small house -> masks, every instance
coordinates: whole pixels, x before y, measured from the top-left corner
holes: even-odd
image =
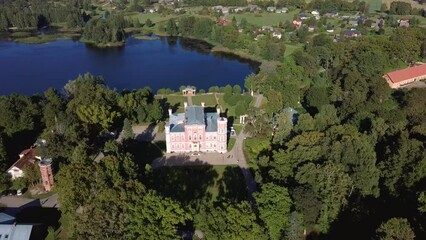
[[[41,159],[40,157],[36,156],[36,149],[32,147],[23,151],[19,154],[19,158],[7,171],[10,175],[12,179],[12,180],[18,178],[23,177],[24,175],[24,169],[28,167],[31,167],[35,165],[36,161]]]
[[[302,20],[300,19],[295,19],[297,20],[293,20],[292,25],[296,27],[296,28],[300,28],[302,25]]]
[[[278,39],[281,39],[282,37],[282,36],[281,32],[277,31],[276,31],[274,32],[273,32],[272,36]]]
[[[310,16],[309,16],[305,13],[301,13],[297,16],[302,20],[305,20],[310,18]]]
[[[326,17],[330,17],[333,18],[338,16],[339,14],[337,10],[334,10],[325,14]]]
[[[351,26],[355,26],[354,27],[358,26],[358,21],[354,20],[350,21],[347,23]]]
[[[267,7],[266,11],[267,10],[269,12],[276,12],[277,8],[276,10],[276,7]]]
[[[247,4],[247,9],[251,12],[260,12],[262,10],[259,6],[251,4],[249,4],[248,6]]]
[[[287,13],[288,12],[288,8],[284,8],[286,7],[280,9],[276,9],[275,13]]]
[[[273,27],[269,26],[262,26],[262,31],[266,31],[271,32],[274,30]]]
[[[223,18],[219,18],[216,22],[217,24],[223,26],[227,26],[232,24],[232,22]]]
[[[352,30],[348,30],[344,31],[343,36],[343,37],[348,38],[355,38],[361,36],[362,34],[361,32],[355,29],[350,29]]]
[[[402,18],[397,21],[398,22],[398,26],[401,27],[408,27],[410,26],[410,22],[409,24],[410,20],[407,18]]]
[[[308,28],[308,32],[314,32],[315,31],[315,27],[313,26],[309,26]]]

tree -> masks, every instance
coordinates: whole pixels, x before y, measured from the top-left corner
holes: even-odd
[[[233,94],[237,94],[237,95],[241,94],[241,87],[238,85],[234,85],[233,88],[232,92]]]
[[[168,198],[164,198],[149,190],[142,198],[138,195],[134,196],[132,200],[128,205],[129,210],[129,223],[126,236],[130,239],[175,239],[178,225],[184,224],[186,220],[190,220],[190,215],[181,208],[177,202],[175,202]]]
[[[292,204],[290,196],[287,189],[283,187],[269,183],[262,185],[262,191],[254,194],[260,215],[260,217],[265,224],[268,230],[270,238],[274,240],[277,239],[282,239],[283,234],[284,230],[287,226],[289,219],[290,211]]]
[[[386,222],[381,225],[376,231],[378,239],[383,240],[412,240],[416,237],[413,231],[410,226],[409,222],[404,218],[391,218]]]
[[[303,229],[304,231],[303,222],[303,216],[297,212],[295,211],[293,212],[292,212],[290,216],[288,225],[285,231],[285,238],[283,239],[290,240],[303,240],[304,238]]]
[[[178,28],[175,21],[176,20],[170,19],[167,22],[167,24],[165,30],[168,35],[173,36],[174,36],[178,35]]]
[[[25,177],[19,177],[21,178],[17,178],[12,181],[12,187],[14,190],[18,190],[26,188],[28,185],[28,179]]]
[[[289,111],[284,111],[280,113],[279,113],[277,117],[277,126],[274,133],[273,140],[274,143],[281,144],[289,137],[291,132],[293,128],[293,113]]]
[[[418,197],[419,206],[418,209],[421,213],[426,213],[426,192],[421,192]]]
[[[318,221],[318,226],[321,232],[327,232],[331,223],[336,219],[340,211],[340,209],[347,201],[347,196],[350,190],[350,186],[353,184],[351,178],[343,171],[343,167],[339,164],[327,163],[324,165],[309,163],[301,167],[296,175],[296,180],[301,184],[310,184],[321,200],[322,204]]]
[[[207,239],[234,239],[239,240],[254,239],[266,239],[264,232],[260,225],[256,221],[256,216],[248,202],[244,201],[236,204],[225,204],[217,207],[211,206],[202,206],[199,212],[195,215],[194,220],[196,228],[202,231]]]
[[[153,25],[153,22],[148,18],[145,22],[145,26],[150,27],[154,26]]]
[[[132,128],[131,122],[126,118],[125,117],[123,124],[123,138],[126,139],[132,139],[136,136],[135,135]]]

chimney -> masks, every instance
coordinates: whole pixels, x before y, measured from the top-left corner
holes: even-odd
[[[172,109],[169,108],[168,110],[169,116],[170,118],[172,115]]]
[[[204,108],[205,107],[205,103],[203,102],[201,102],[201,106]]]
[[[220,108],[215,109],[217,110],[217,113],[220,117]]]
[[[184,108],[186,109],[188,105],[188,103],[186,102],[184,102]]]

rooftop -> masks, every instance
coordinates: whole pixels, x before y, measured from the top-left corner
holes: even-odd
[[[200,125],[204,124],[204,108],[200,106],[188,106],[185,110],[185,116],[186,124],[191,125]]]
[[[417,66],[416,66],[390,72],[385,75],[386,76],[394,83],[397,83],[406,80],[421,76],[425,76],[426,74],[426,64],[421,65]]]
[[[196,106],[192,105],[194,106],[189,106],[185,109],[185,113],[173,114],[170,117],[169,123],[171,132],[185,132],[185,124],[192,125],[206,125],[206,132],[213,132],[217,131],[217,121],[219,116],[217,112],[204,113],[204,108],[201,106]]]
[[[0,225],[0,239],[15,240],[26,240],[30,239],[33,226],[32,225],[28,225],[16,224],[18,225],[11,224],[8,224],[4,225]]]
[[[29,148],[31,149],[27,149],[21,152],[20,157],[7,171],[8,171],[14,167],[21,169],[22,169],[28,166],[34,165],[36,160],[36,149],[34,148]]]
[[[39,166],[47,166],[51,165],[52,161],[52,159],[44,159],[39,162]]]

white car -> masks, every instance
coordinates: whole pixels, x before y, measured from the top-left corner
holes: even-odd
[[[21,196],[22,194],[22,190],[20,189],[18,190],[17,191],[17,196]]]

